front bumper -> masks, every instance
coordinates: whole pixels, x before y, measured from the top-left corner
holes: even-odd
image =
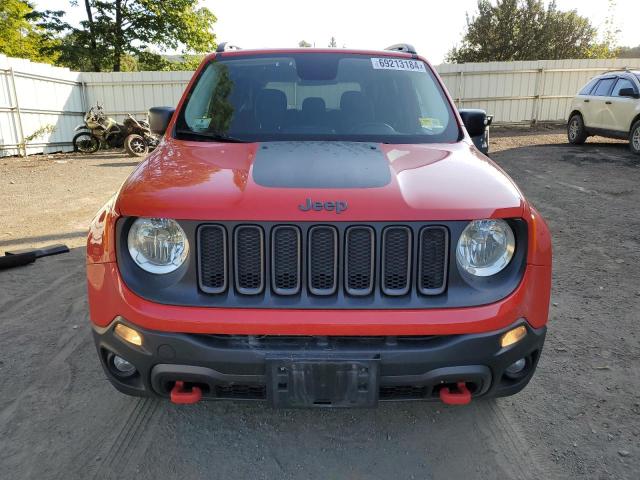
[[[200,387],[204,399],[226,399],[266,400],[275,405],[293,405],[287,399],[287,383],[278,372],[284,371],[282,365],[301,365],[306,363],[340,365],[372,365],[373,371],[366,379],[370,388],[368,406],[374,405],[379,400],[420,400],[437,399],[440,388],[465,381],[474,397],[490,397],[512,395],[524,388],[534,373],[545,340],[546,327],[534,328],[523,319],[497,331],[469,334],[401,337],[387,336],[354,337],[217,335],[190,333],[171,333],[144,329],[129,323],[144,336],[143,347],[131,346],[113,333],[116,322],[128,324],[126,320],[120,319],[105,327],[94,326],[94,338],[104,370],[115,388],[129,395],[167,397],[175,382],[181,381]],[[132,377],[124,378],[115,375],[110,359],[114,353],[134,364],[137,371]],[[520,324],[526,325],[527,334],[520,342],[505,348],[500,347],[499,340],[502,334]],[[517,378],[510,378],[504,370],[522,357],[526,360],[526,368]],[[323,406],[345,406],[324,401],[316,403]]]

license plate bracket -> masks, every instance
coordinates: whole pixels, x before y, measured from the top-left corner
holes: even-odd
[[[360,359],[311,358],[267,358],[267,393],[272,405],[279,408],[332,407],[373,407],[377,405],[379,393],[379,362],[377,358]]]

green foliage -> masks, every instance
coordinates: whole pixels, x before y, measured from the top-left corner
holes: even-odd
[[[173,71],[191,71],[196,70],[202,61],[205,55],[183,55],[179,61],[169,62],[169,65],[162,70]]]
[[[22,0],[0,0],[0,52],[8,56],[24,58],[37,62],[54,63],[58,56],[56,49],[60,42],[54,37],[56,25],[63,12],[37,12],[29,2]]]
[[[640,45],[637,46],[632,48],[630,47],[626,47],[620,48],[618,54],[618,58],[640,58]]]
[[[45,136],[45,135],[53,133],[56,129],[55,125],[51,124],[47,124],[39,128],[29,135],[24,137],[25,144],[30,142],[38,138]]]
[[[299,47],[302,48],[307,48],[311,47],[311,44],[308,42],[304,40],[301,40],[298,44]]]
[[[559,11],[554,0],[545,7],[543,0],[498,0],[494,3],[489,0],[478,0],[478,15],[470,18],[467,14],[467,29],[460,46],[454,48],[448,53],[447,60],[453,63],[499,61],[580,58],[607,58],[616,55],[609,38],[599,44],[596,39],[597,32],[588,19],[577,14],[575,10]]]
[[[149,47],[153,46],[163,51],[170,49],[181,49],[184,53],[191,52],[200,53],[209,51],[215,48],[215,36],[211,31],[216,19],[213,13],[206,8],[198,8],[193,0],[82,0],[87,16],[79,28],[70,28],[62,43],[60,61],[70,68],[95,71],[108,70],[119,71],[131,69],[147,69],[151,67],[158,67],[163,70],[178,69],[170,62],[164,63],[159,56],[154,57],[146,53]],[[183,62],[190,66],[194,63],[190,60]],[[131,58],[137,59],[135,65]]]
[[[138,54],[137,59],[137,71],[193,71],[198,67],[205,55],[195,55],[165,56],[149,51],[143,51]]]
[[[328,47],[332,48],[336,48],[337,46],[337,42],[335,38],[335,37],[332,36],[328,45]]]

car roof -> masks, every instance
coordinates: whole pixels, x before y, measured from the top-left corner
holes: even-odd
[[[619,70],[612,70],[604,72],[593,77],[594,79],[599,78],[604,78],[624,75],[629,74],[640,75],[640,70],[639,70],[617,69]]]
[[[312,48],[276,48],[254,49],[244,49],[230,50],[222,52],[213,52],[206,57],[215,57],[216,55],[225,56],[239,56],[254,55],[277,54],[304,54],[327,53],[350,54],[356,54],[368,56],[387,56],[420,59],[419,55],[395,50],[377,50],[355,49],[333,48]]]

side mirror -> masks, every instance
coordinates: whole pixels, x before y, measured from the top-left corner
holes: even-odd
[[[636,92],[634,88],[624,88],[620,89],[618,95],[621,97],[623,97],[640,98],[640,96],[637,91]]]
[[[163,135],[166,131],[168,127],[170,121],[175,111],[174,107],[151,107],[149,110],[149,122],[150,128],[152,132],[159,135]]]
[[[460,109],[459,113],[470,137],[474,137],[483,135],[486,129],[487,123],[487,115],[484,110],[476,109]]]

